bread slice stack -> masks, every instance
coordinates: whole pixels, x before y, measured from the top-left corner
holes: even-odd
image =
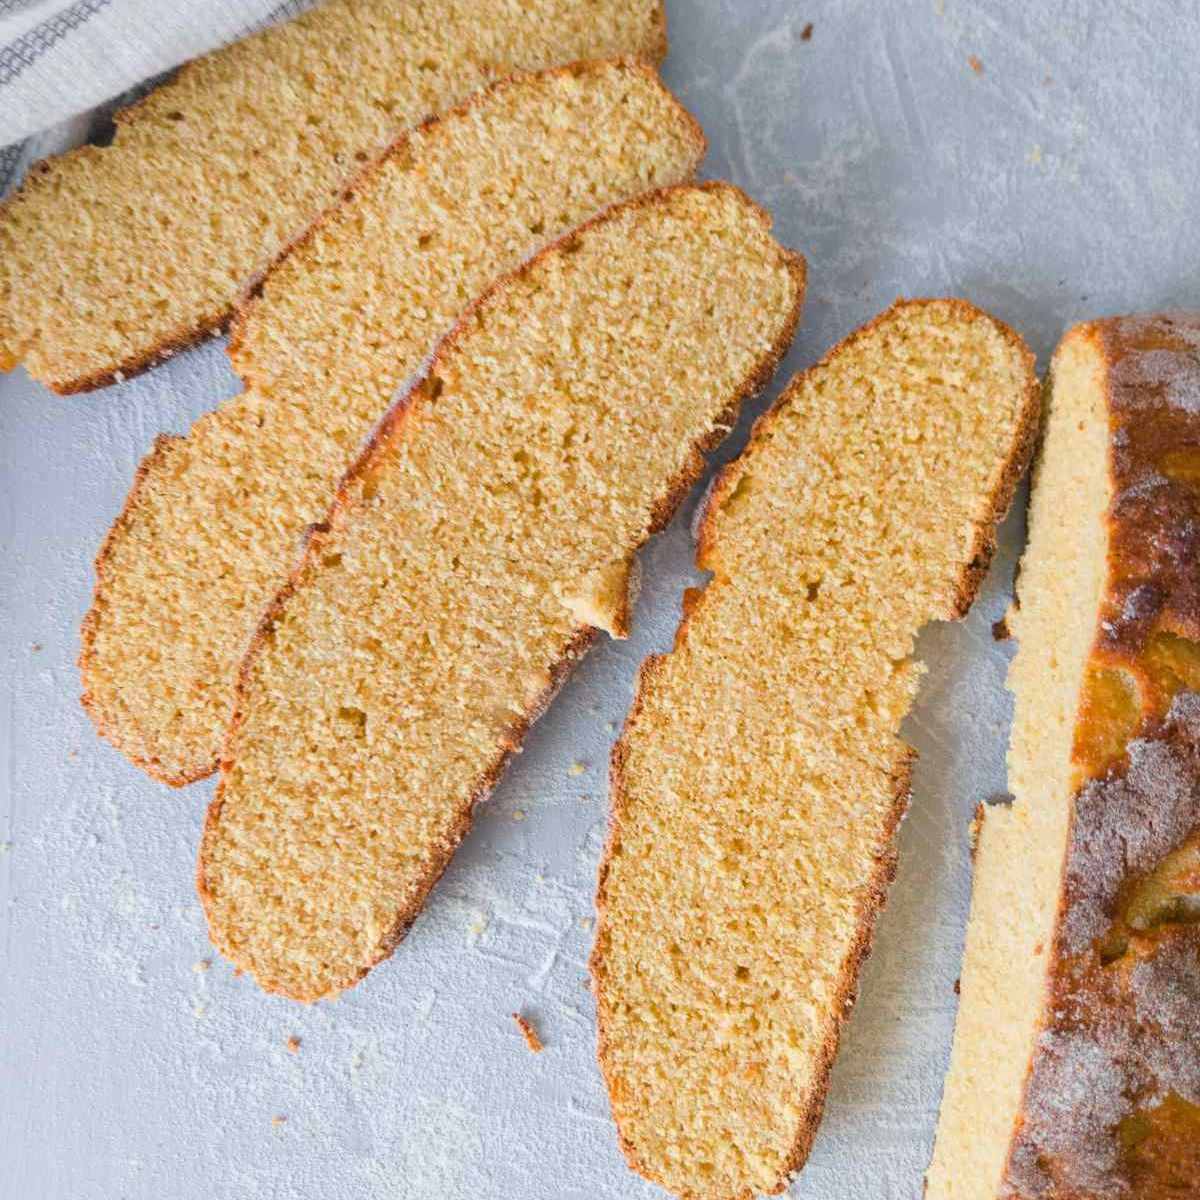
[[[529,726],[600,627],[619,634],[628,623],[630,577],[636,548],[665,523],[702,467],[701,451],[722,438],[742,398],[764,382],[792,336],[803,295],[804,261],[771,240],[767,216],[729,184],[671,188],[618,206],[542,253],[487,294],[443,343],[425,377],[399,400],[341,486],[329,518],[311,538],[304,559],[270,610],[244,666],[220,784],[206,822],[197,874],[214,944],[267,989],[306,1001],[330,995],[352,985],[396,946],[470,824],[473,804],[490,790]]]
[[[977,831],[974,892],[962,974],[960,1009],[926,1194],[934,1200],[1193,1196],[1200,1180],[1200,571],[1200,314],[1176,313],[1101,320],[1071,329],[1055,353],[1045,439],[1034,475],[1029,540],[1008,625],[1019,645],[1008,679],[1016,703],[1009,753],[1010,806],[981,809]]]
[[[501,82],[397,143],[269,272],[236,320],[229,352],[248,389],[199,420],[186,437],[162,437],[140,468],[133,489],[98,557],[96,596],[83,628],[81,661],[86,705],[100,731],[134,762],[168,783],[181,785],[214,771],[231,710],[237,668],[264,608],[294,565],[303,528],[325,516],[338,481],[402,383],[412,376],[463,307],[499,275],[606,204],[691,177],[704,152],[703,134],[648,67],[627,60],[569,66]]]
[[[117,115],[117,136],[108,148],[88,146],[39,165],[16,196],[0,210],[0,370],[24,362],[32,375],[60,393],[91,388],[149,365],[223,324],[246,278],[263,269],[366,162],[404,131],[459,102],[482,85],[518,70],[537,70],[580,59],[632,55],[657,63],[666,52],[665,23],[660,0],[403,0],[330,0],[310,12],[191,63],[168,84]]]
[[[613,824],[598,883],[599,925],[591,964],[598,1003],[599,1053],[623,1150],[634,1169],[678,1196],[714,1200],[782,1190],[806,1156],[820,1117],[831,1064],[896,859],[894,833],[908,801],[911,751],[897,736],[921,678],[912,646],[922,624],[964,615],[988,564],[996,531],[1032,447],[1039,405],[1032,356],[1016,334],[962,300],[900,302],[796,378],[756,428],[746,452],[720,475],[699,528],[698,565],[714,574],[704,591],[688,593],[674,650],[643,665],[635,702],[612,759]]]

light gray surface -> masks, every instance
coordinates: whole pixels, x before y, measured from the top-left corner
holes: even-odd
[[[0,771],[0,1197],[30,1200],[245,1197],[606,1200],[660,1195],[623,1168],[593,1058],[592,1004],[583,984],[594,873],[605,827],[605,761],[640,658],[669,644],[683,587],[695,582],[686,527],[694,496],[671,530],[648,547],[635,637],[596,649],[537,728],[399,953],[341,1001],[305,1009],[262,994],[211,954],[191,880],[207,784],[175,793],[146,779],[94,736],[78,704],[77,627],[90,597],[92,557],[156,431],[180,429],[236,385],[216,344],[89,398],[53,399],[19,372],[0,380],[0,648],[5,662]],[[668,80],[702,121],[713,144],[706,173],[732,177],[775,212],[779,235],[810,258],[810,293],[802,330],[780,380],[901,294],[964,294],[1012,323],[1044,358],[1065,325],[1084,316],[1197,302],[1200,82],[1193,60],[1200,33],[1195,7],[1163,3],[763,3],[673,3]],[[822,1200],[918,1198],[953,1021],[953,989],[968,896],[967,819],[976,800],[1004,789],[1005,653],[988,634],[1004,607],[1021,528],[1013,517],[980,603],[964,625],[930,627],[918,647],[930,670],[906,733],[921,751],[900,870],[846,1037],[814,1155],[792,1194]],[[507,1014],[521,1007],[537,1021],[548,1049],[532,1058]]]

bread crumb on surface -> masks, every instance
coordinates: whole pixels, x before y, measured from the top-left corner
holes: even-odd
[[[194,963],[192,967],[193,972],[199,974],[206,972],[211,968],[211,959],[202,959]]]
[[[808,22],[801,31],[800,36],[800,40],[803,42],[809,42],[811,39],[813,34],[814,26],[812,22]]]
[[[297,1054],[302,1044],[302,1040],[299,1036],[293,1035],[287,1039],[286,1046],[287,1050],[293,1054]]]
[[[515,1011],[512,1016],[524,1038],[531,1052],[536,1054],[542,1052],[544,1046],[536,1030],[527,1018]]]
[[[975,74],[980,75],[983,73],[983,65],[981,60],[975,55],[970,55],[967,60],[971,69]]]
[[[40,652],[43,648],[42,644],[37,642],[31,643],[31,651],[35,653]]]
[[[518,822],[524,821],[527,815],[524,810],[516,809],[511,815],[513,821]]]
[[[272,1117],[271,1122],[272,1126],[278,1128],[286,1124],[288,1118],[284,1115],[277,1114]]]
[[[568,771],[568,774],[573,777],[577,777],[581,775],[585,772],[586,768],[585,764],[579,761],[573,762]]]

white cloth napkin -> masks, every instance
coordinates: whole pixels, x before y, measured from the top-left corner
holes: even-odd
[[[166,71],[184,61],[309,7],[313,0],[0,0],[0,147],[11,168],[19,156],[13,146],[117,97],[142,81]],[[3,182],[3,166],[0,162],[0,188]]]

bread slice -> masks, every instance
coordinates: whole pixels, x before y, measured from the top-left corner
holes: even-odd
[[[495,85],[397,144],[271,271],[236,322],[230,352],[249,389],[200,419],[185,438],[159,438],[97,560],[97,594],[83,627],[81,662],[86,705],[100,731],[132,760],[169,784],[183,784],[214,771],[231,708],[237,667],[265,605],[287,578],[303,528],[324,516],[342,474],[400,386],[412,375],[467,301],[532,251],[611,201],[690,178],[704,153],[703,134],[647,66],[620,60],[561,68]]]
[[[894,833],[908,801],[911,751],[897,736],[922,675],[912,647],[922,624],[965,614],[992,554],[996,529],[1030,453],[1038,415],[1033,358],[1018,335],[962,300],[899,302],[794,380],[756,428],[747,450],[719,476],[699,529],[698,564],[715,576],[703,591],[688,593],[673,652],[646,661],[631,712],[612,759],[613,826],[599,875],[597,935],[591,964],[598,1004],[599,1054],[622,1147],[633,1168],[680,1197],[714,1200],[780,1191],[805,1160],[822,1111],[829,1071],[896,860]]]
[[[1200,1176],[1200,614],[1200,319],[1200,313],[1110,319],[1078,326],[1066,335],[1054,357],[1046,434],[1034,477],[1029,538],[1009,626],[1020,644],[1009,675],[1015,710],[1009,754],[1010,805],[981,811],[955,1042],[926,1190],[931,1200],[1138,1198],[1198,1195]]]
[[[213,943],[268,990],[310,1001],[348,988],[395,948],[469,826],[473,806],[489,789],[566,672],[601,628],[622,637],[629,622],[629,580],[637,547],[666,522],[702,466],[701,451],[722,438],[743,397],[764,383],[792,336],[804,291],[804,261],[771,240],[767,215],[729,184],[671,188],[615,208],[540,255],[485,296],[441,346],[426,377],[397,403],[339,490],[331,515],[266,617],[244,666],[218,791],[206,821],[197,876]]]
[[[144,368],[223,325],[244,282],[268,263],[370,158],[401,133],[465,98],[483,84],[518,70],[536,70],[580,59],[630,55],[658,62],[666,52],[662,0],[422,0],[330,0],[310,12],[187,65],[166,85],[117,115],[117,136],[108,148],[88,146],[36,166],[23,188],[0,211],[0,370],[24,362],[33,376],[63,394],[94,387]]]

